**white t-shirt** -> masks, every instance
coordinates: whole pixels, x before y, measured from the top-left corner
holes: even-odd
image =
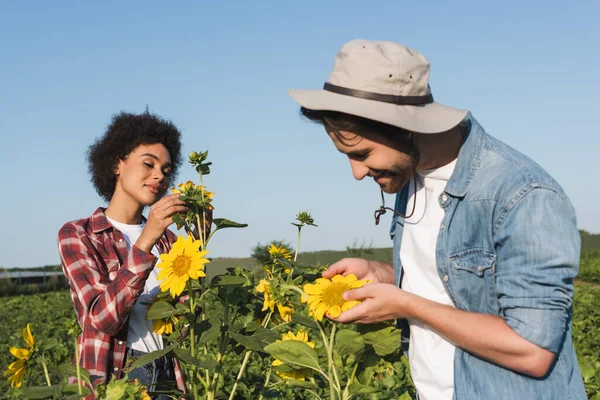
[[[419,171],[417,182],[415,213],[405,221],[400,252],[404,273],[401,285],[402,289],[438,303],[454,306],[445,290],[436,266],[436,252],[437,240],[445,210],[440,205],[439,200],[456,165],[455,160],[444,166],[433,170]],[[455,346],[421,322],[409,319],[410,329],[409,362],[412,376],[421,400],[452,399],[454,387],[454,358]],[[411,180],[407,213],[411,212],[415,199],[414,188]]]
[[[159,282],[157,278],[158,273],[156,265],[146,281],[144,289],[130,312],[129,319],[129,325],[127,339],[127,347],[144,352],[151,352],[163,348],[162,336],[152,331],[153,321],[145,319],[149,308],[144,303],[151,304],[159,292]],[[123,233],[128,249],[135,243],[143,231],[145,224],[133,225],[124,224],[107,217],[108,221],[117,229]],[[150,253],[158,257],[160,253],[158,248],[155,245]]]

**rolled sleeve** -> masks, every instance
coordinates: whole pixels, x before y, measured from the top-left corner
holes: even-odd
[[[500,308],[500,315],[515,332],[527,340],[554,353],[558,353],[564,340],[564,336],[570,319],[573,294],[573,279],[578,271],[580,251],[580,240],[574,211],[568,199],[554,190],[537,187],[532,189],[519,199],[508,212],[496,236],[497,259],[496,266],[496,286]]]

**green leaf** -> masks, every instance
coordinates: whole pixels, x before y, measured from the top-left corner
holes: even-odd
[[[294,314],[292,317],[292,322],[294,322],[308,327],[312,329],[318,330],[318,326],[316,322],[311,318],[303,315],[298,314]]]
[[[148,311],[146,318],[149,320],[163,319],[167,318],[171,316],[180,314],[181,312],[168,302],[162,301],[158,301],[153,304]]]
[[[33,387],[23,388],[21,398],[26,400],[41,399],[53,398],[59,395],[61,391],[61,386],[42,386],[40,387]]]
[[[202,367],[202,366],[200,361],[194,357],[192,355],[187,349],[179,348],[173,348],[173,356],[184,363],[194,365],[198,367]]]
[[[242,276],[226,275],[216,275],[211,281],[211,286],[217,286],[236,285],[241,286],[247,282],[246,278]]]
[[[350,394],[354,395],[363,394],[370,394],[375,393],[379,391],[379,389],[373,387],[360,384],[355,382],[350,385],[348,389]]]
[[[172,351],[174,347],[173,345],[169,345],[163,349],[154,351],[139,357],[133,362],[129,368],[130,371],[143,366],[157,359],[166,355]]]
[[[309,381],[305,381],[293,379],[284,379],[287,384],[307,389],[316,390],[318,389],[318,386]]]
[[[235,222],[227,219],[221,218],[216,218],[212,220],[215,225],[216,225],[215,232],[220,229],[231,228],[243,228],[248,226],[248,224],[244,224]]]
[[[347,329],[344,329],[337,332],[335,340],[335,346],[338,352],[341,356],[348,355],[356,355],[364,350],[364,343],[362,335],[358,332]]]
[[[42,350],[50,350],[54,348],[58,345],[58,342],[56,338],[49,338],[51,339],[44,340],[39,342],[39,345]]]
[[[199,340],[200,345],[208,344],[209,343],[217,339],[221,334],[220,326],[216,324],[214,324],[208,329],[202,332],[202,333]]]
[[[266,345],[270,344],[280,338],[280,335],[275,332],[271,330],[260,327],[252,336],[247,336],[235,333],[231,333],[231,336],[241,345],[248,349],[263,352]]]
[[[393,353],[399,349],[401,344],[401,339],[400,330],[384,324],[378,324],[374,325],[362,325],[357,328],[362,334],[365,345],[366,344],[372,345],[375,352],[378,356],[385,356]]]
[[[409,391],[405,391],[399,398],[398,400],[412,400],[411,395],[410,397]]]
[[[317,371],[322,371],[318,361],[318,356],[315,350],[303,342],[294,340],[287,340],[289,341],[284,341],[273,343],[265,347],[264,351],[285,363],[313,369]]]
[[[90,392],[88,388],[82,385],[81,387],[82,395],[79,395],[78,385],[76,384],[68,384],[62,387],[62,394],[65,395],[70,396],[66,398],[69,399],[73,399],[73,400],[82,398],[90,394]]]
[[[77,377],[77,371],[75,366],[71,362],[67,362],[58,366],[59,372],[63,375]],[[84,368],[80,367],[80,375],[82,380],[91,383],[90,373]]]
[[[199,363],[199,367],[205,369],[209,370],[211,372],[215,370],[218,364],[215,360],[211,359],[206,359],[208,360],[201,360]]]

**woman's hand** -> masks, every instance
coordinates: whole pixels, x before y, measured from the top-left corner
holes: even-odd
[[[181,194],[172,194],[164,197],[154,204],[150,209],[144,229],[135,244],[135,246],[144,251],[150,253],[152,248],[158,241],[163,234],[167,227],[173,223],[173,216],[178,213],[187,211],[188,209],[184,201],[180,200]]]

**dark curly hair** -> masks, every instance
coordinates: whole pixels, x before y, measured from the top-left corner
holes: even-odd
[[[115,173],[119,160],[124,160],[137,146],[161,143],[166,147],[170,154],[172,167],[172,179],[175,179],[177,171],[182,162],[181,151],[181,134],[177,127],[171,122],[147,111],[142,114],[136,114],[121,112],[113,117],[103,136],[99,138],[89,147],[87,152],[88,170],[91,176],[91,180],[98,194],[109,203],[116,186],[116,177]]]

